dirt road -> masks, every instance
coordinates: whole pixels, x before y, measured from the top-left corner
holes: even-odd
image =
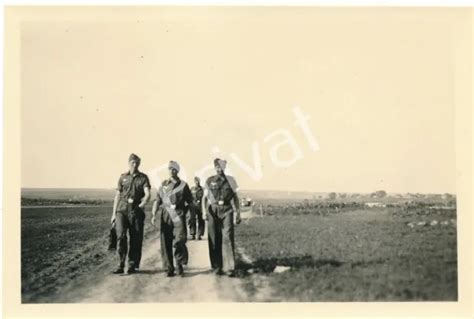
[[[244,279],[238,278],[230,278],[226,276],[217,276],[210,271],[208,252],[208,243],[206,238],[200,241],[192,240],[187,243],[189,254],[189,263],[185,269],[184,277],[175,277],[167,278],[161,264],[158,234],[156,234],[144,242],[144,247],[141,267],[138,273],[130,275],[118,275],[108,274],[92,285],[79,288],[70,287],[62,295],[68,302],[105,303],[125,302],[129,303],[142,302],[235,302],[266,301],[271,300],[271,292],[266,286],[265,281],[256,276]],[[249,282],[252,287],[249,289]]]

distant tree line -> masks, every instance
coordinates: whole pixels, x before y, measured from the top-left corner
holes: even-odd
[[[64,205],[62,206],[69,205],[95,205],[108,204],[112,202],[111,200],[93,199],[95,200],[79,199],[55,199],[33,198],[27,198],[21,197],[21,206],[59,206]]]

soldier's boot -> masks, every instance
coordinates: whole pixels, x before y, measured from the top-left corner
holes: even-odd
[[[120,267],[118,267],[111,273],[116,274],[123,274],[124,272],[124,268],[119,266]]]
[[[183,275],[184,277],[184,270],[182,265],[180,264],[178,264],[177,269],[178,267],[177,271],[177,275],[182,277]]]
[[[132,266],[128,268],[126,272],[126,274],[132,274],[137,272],[135,267]]]
[[[215,275],[219,275],[219,276],[224,274],[223,270],[220,268],[214,268],[213,271]]]
[[[168,277],[172,277],[175,276],[175,273],[173,268],[168,268],[166,276]]]

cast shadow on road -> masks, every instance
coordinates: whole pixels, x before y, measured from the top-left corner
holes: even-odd
[[[165,271],[161,269],[143,269],[145,270],[140,270],[135,273],[138,275],[152,275],[162,273],[166,272]]]
[[[244,262],[239,258],[237,262],[236,268],[237,276],[241,277],[245,276],[249,274],[248,270],[253,268],[253,272],[259,273],[268,274],[273,272],[277,266],[284,266],[292,268],[290,269],[307,268],[317,268],[325,266],[336,267],[342,266],[343,262],[335,260],[329,259],[315,259],[309,255],[303,255],[305,256],[290,257],[272,258],[268,258],[258,259],[250,264]]]
[[[191,269],[187,270],[185,270],[184,275],[184,277],[192,277],[200,275],[211,274],[212,272],[212,270],[210,269],[200,270],[196,271]]]
[[[187,270],[185,269],[184,277],[193,277],[195,276],[208,274],[212,273],[212,269],[198,270],[189,269]],[[144,270],[140,270],[136,272],[136,275],[153,275],[162,273],[166,273],[167,272],[161,269],[146,269]]]

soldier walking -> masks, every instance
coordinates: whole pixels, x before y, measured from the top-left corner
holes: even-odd
[[[206,218],[208,222],[208,239],[210,262],[212,268],[217,275],[226,274],[232,278],[235,274],[235,255],[234,232],[234,222],[239,225],[240,221],[240,212],[239,199],[237,193],[238,186],[234,178],[225,174],[226,161],[219,159],[215,159],[214,164],[216,175],[209,177],[205,183],[205,187],[202,207],[206,214]]]
[[[121,175],[118,182],[116,195],[115,195],[111,220],[111,224],[115,225],[119,259],[119,265],[112,273],[119,274],[123,274],[128,251],[128,263],[127,274],[134,273],[139,268],[141,257],[144,223],[145,217],[144,208],[150,196],[150,183],[147,175],[138,170],[141,160],[138,156],[132,153],[129,157],[129,171]]]
[[[163,268],[167,270],[167,276],[171,277],[175,275],[175,269],[173,259],[173,254],[177,265],[177,274],[183,277],[184,273],[183,266],[188,263],[188,251],[186,245],[187,236],[186,221],[186,213],[187,209],[186,204],[189,206],[193,205],[193,200],[191,192],[188,185],[177,176],[181,166],[175,161],[170,161],[168,166],[170,175],[169,179],[163,181],[158,191],[157,197],[153,204],[151,224],[155,225],[156,213],[159,212],[160,224],[160,234],[161,256]]]
[[[193,205],[190,206],[189,215],[188,225],[190,233],[191,239],[192,240],[196,239],[196,222],[197,224],[197,239],[200,240],[204,234],[205,228],[205,223],[202,214],[202,205],[201,203],[204,191],[200,184],[200,180],[198,176],[194,178],[195,186],[191,187],[191,191],[193,198]]]

